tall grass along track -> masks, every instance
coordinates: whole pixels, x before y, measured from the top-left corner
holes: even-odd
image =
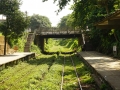
[[[16,73],[17,73],[24,69],[24,68],[28,68],[26,67],[30,65],[27,64],[26,66],[18,68],[19,69],[15,71],[10,73],[11,74],[7,76],[1,80],[0,79],[0,84],[6,83],[4,82],[8,80],[12,77],[10,76],[12,76]]]
[[[80,80],[76,69],[76,67],[74,63],[72,55],[66,56],[66,55],[64,56],[64,61],[63,60],[62,81],[61,81],[61,90],[67,90],[65,89],[64,85],[67,82],[64,80],[64,76],[67,74],[68,75],[69,73],[68,74],[66,73],[68,71],[68,72],[74,70],[75,73],[76,74],[76,79],[77,79],[78,84],[77,87],[73,87],[74,89],[77,88],[77,90],[78,90],[78,87],[79,87],[79,90],[83,90],[80,82]],[[69,68],[71,68],[72,70],[69,70],[69,69],[67,70],[67,66],[69,66]],[[72,90],[71,88],[70,90]],[[72,64],[72,65],[71,64]],[[71,66],[70,66],[71,65]],[[69,83],[69,82],[68,83]]]
[[[75,64],[74,63],[72,56],[70,56],[70,58],[72,62],[76,75],[76,77],[77,77],[80,90],[83,90],[81,85],[80,80],[78,76],[78,75]]]
[[[24,78],[33,73],[36,72],[37,68],[38,70],[39,64],[42,62],[38,62],[34,67],[31,67],[31,69],[23,75],[15,82],[13,86],[14,86],[18,83]],[[48,67],[48,71],[51,66],[53,62],[52,62],[50,66]],[[18,89],[22,88],[18,86],[17,89]],[[45,60],[47,59],[46,57]],[[44,74],[44,73],[43,72],[43,74]],[[8,90],[9,90],[9,89],[8,88]]]
[[[33,73],[39,71],[40,72],[41,71],[42,73],[42,69],[44,68],[39,68],[43,65],[46,64],[47,65],[49,65],[47,70],[51,67],[49,66],[53,64],[49,64],[54,62],[51,62],[51,60],[47,60],[48,61],[50,62],[47,62],[47,64],[44,62],[46,61],[45,59],[43,60],[31,60],[28,64],[30,65],[26,65],[24,66],[19,68],[19,71],[18,69],[14,71],[13,72],[13,73],[9,73],[11,74],[6,77],[2,77],[5,78],[0,82],[4,82],[2,86],[0,86],[1,90],[10,90],[21,89],[22,87],[23,86],[19,85],[20,83],[23,84],[20,82],[24,80],[32,74],[35,74]],[[10,76],[9,79],[9,80],[7,83],[8,78],[7,80],[5,79],[9,76]],[[44,70],[43,73],[42,74],[44,74]],[[14,66],[13,69],[15,68]],[[41,65],[39,64],[43,64]],[[14,75],[12,74],[14,73]],[[39,74],[41,75],[41,73]],[[5,89],[4,87],[5,85]],[[25,67],[26,66],[28,67]]]
[[[61,80],[62,66],[63,62],[62,64],[63,58],[62,56],[57,56],[56,54],[56,57],[53,63],[48,72],[45,76],[43,80],[40,81],[42,82],[40,82],[38,87],[34,89],[41,90],[60,90]]]
[[[64,55],[64,60],[62,73],[62,77],[61,86],[61,90],[62,90],[63,82],[64,77],[64,73],[65,63],[65,57]]]

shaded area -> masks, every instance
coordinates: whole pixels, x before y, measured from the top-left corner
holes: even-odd
[[[76,52],[76,50],[69,52],[58,52],[60,51],[56,52],[51,52],[43,51],[42,53],[47,55],[58,54],[56,55],[63,54],[72,54]]]
[[[117,11],[110,15],[105,18],[99,22],[98,22],[94,25],[98,28],[103,29],[119,29],[120,27],[119,28],[120,24],[120,10]]]

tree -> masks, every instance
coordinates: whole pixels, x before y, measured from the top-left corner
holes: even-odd
[[[8,41],[8,37],[10,42],[12,38],[12,41],[16,40],[17,42],[17,38],[20,37],[23,32],[28,25],[28,22],[27,24],[25,14],[20,11],[19,10],[19,5],[21,4],[19,0],[0,0],[0,14],[2,14],[6,16],[6,21],[1,23],[3,24],[0,25],[0,30],[3,34],[5,37],[5,42],[4,53],[5,56],[6,52],[6,42]],[[11,45],[11,42],[10,43]]]
[[[111,52],[112,54],[112,45],[117,42],[119,45],[118,49],[119,47],[120,49],[120,40],[119,42],[120,37],[119,35],[120,31],[118,30],[114,30],[108,29],[110,30],[105,30],[97,29],[94,25],[95,23],[100,21],[104,18],[108,16],[115,11],[115,10],[120,9],[120,0],[73,0],[74,2],[73,6],[72,7],[73,12],[72,15],[73,24],[71,25],[74,25],[76,27],[80,27],[85,30],[87,25],[91,31],[90,34],[90,40],[95,48],[98,50],[107,54]],[[54,0],[54,2],[58,2],[59,10],[57,11],[60,11],[72,0]],[[116,38],[114,36],[115,32],[116,34]],[[46,1],[48,0],[44,0],[42,1]],[[111,33],[112,31],[112,35]],[[115,39],[117,38],[117,40]]]
[[[68,30],[69,29],[70,30],[74,28],[74,19],[71,14],[69,14],[67,15],[62,17],[60,21],[60,23],[58,23],[57,27],[62,30]]]
[[[21,35],[25,29],[28,25],[29,24],[29,20],[27,20],[27,18],[26,14],[20,11],[19,10],[20,1],[16,0],[7,0],[5,3],[5,0],[1,0],[0,7],[1,8],[3,9],[0,11],[1,14],[5,15],[7,19],[5,23],[4,21],[3,24],[0,24],[4,26],[2,27],[1,25],[1,29],[0,29],[4,36],[5,34],[4,30],[5,32],[7,30],[8,35],[9,33],[8,37],[14,37],[14,39],[16,39],[21,36]],[[8,31],[7,29],[8,27]],[[9,25],[6,25],[7,24]]]
[[[49,27],[47,28],[51,27],[51,23],[49,19],[45,16],[37,15],[39,14],[33,14],[35,15],[31,16],[30,21],[30,26],[32,31],[36,29],[36,28],[45,27]]]
[[[68,15],[67,16],[63,16],[61,19],[60,23],[58,23],[58,28],[62,28],[60,29],[67,28],[68,27],[66,23],[67,23]]]
[[[0,14],[4,14],[4,15],[8,16],[12,14],[17,10],[19,10],[19,5],[21,4],[20,0],[0,0]]]

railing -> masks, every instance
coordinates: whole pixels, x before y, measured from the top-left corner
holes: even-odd
[[[37,28],[36,34],[45,35],[50,35],[57,34],[55,35],[66,34],[79,34],[80,32],[80,30],[69,29],[65,29],[51,28],[39,28],[38,30]]]

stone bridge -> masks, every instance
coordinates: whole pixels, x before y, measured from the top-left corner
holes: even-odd
[[[35,38],[34,41],[37,46],[39,46],[42,51],[44,51],[44,39],[51,38],[78,38],[78,43],[79,45],[83,44],[83,41],[82,34],[81,34],[79,29],[74,30],[76,29],[67,29],[69,28],[65,29],[51,28],[40,28],[36,30]]]
[[[24,50],[25,52],[29,52],[30,51],[31,43],[31,42],[35,41],[34,42],[38,47],[39,45],[39,47],[42,51],[43,53],[44,51],[44,45],[45,39],[52,38],[78,38],[78,43],[79,47],[81,44],[82,46],[85,45],[86,49],[84,50],[91,50],[92,48],[91,49],[92,44],[89,43],[89,35],[85,34],[85,32],[82,32],[82,34],[80,29],[71,29],[67,28],[65,29],[51,28],[39,28],[35,30],[34,29],[34,34],[33,32],[29,33],[28,38],[27,36],[27,41],[25,45]]]

